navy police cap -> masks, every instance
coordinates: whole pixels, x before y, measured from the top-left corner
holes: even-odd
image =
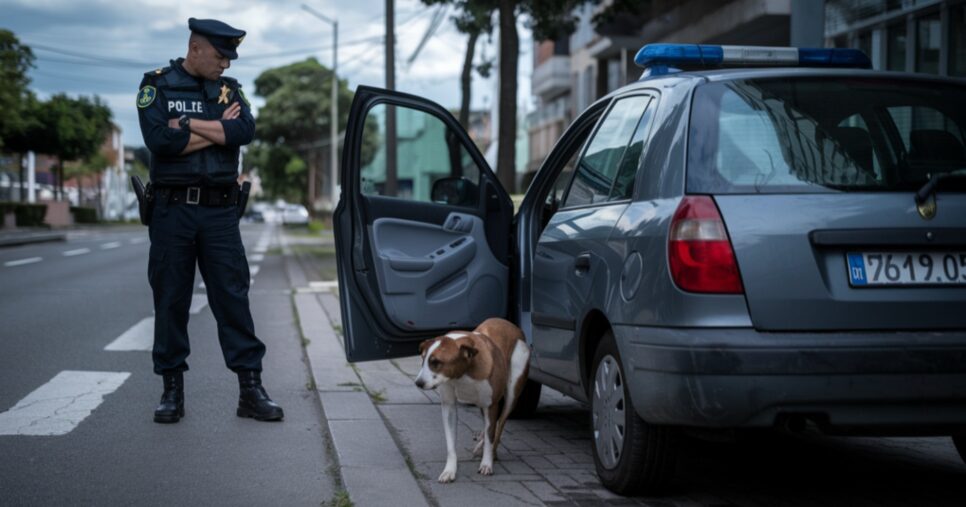
[[[221,54],[229,59],[235,59],[238,57],[236,49],[241,43],[247,33],[245,31],[236,29],[225,23],[214,19],[203,19],[189,18],[188,23],[189,28],[192,32],[206,37],[215,49]]]

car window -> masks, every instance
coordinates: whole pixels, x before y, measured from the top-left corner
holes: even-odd
[[[369,110],[365,120],[361,152],[360,187],[363,195],[377,195],[413,201],[433,202],[433,186],[441,179],[460,179],[464,180],[458,187],[451,185],[449,189],[459,188],[459,200],[447,203],[465,206],[476,206],[478,201],[478,186],[480,179],[480,170],[457,136],[437,116],[418,110],[394,105],[378,104]],[[395,192],[388,188],[387,176],[390,169],[388,147],[390,140],[387,134],[387,114],[390,110],[395,112],[396,180]]]
[[[696,88],[691,115],[686,190],[695,193],[762,193],[858,191],[904,191],[920,188],[931,175],[966,168],[966,94],[962,85],[894,79],[811,78],[793,78],[741,80],[706,84]],[[946,188],[966,187],[959,179]]]
[[[645,111],[638,122],[628,147],[623,154],[610,195],[608,200],[617,200],[628,199],[632,197],[634,182],[639,168],[641,156],[644,150],[645,139],[655,106],[653,100],[645,106]]]
[[[577,164],[576,172],[566,198],[565,207],[581,206],[610,200],[611,190],[623,155],[651,97],[645,96],[634,96],[616,101],[601,123]]]

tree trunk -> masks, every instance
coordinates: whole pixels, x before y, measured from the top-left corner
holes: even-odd
[[[474,31],[469,34],[464,62],[461,74],[461,106],[459,116],[459,122],[465,129],[469,129],[471,100],[471,90],[473,61],[479,33]]]
[[[499,0],[500,47],[500,60],[499,79],[500,83],[497,167],[497,174],[501,183],[508,192],[515,193],[516,189],[515,180],[515,150],[517,123],[517,71],[519,48],[518,34],[516,29],[515,2],[511,0]]]

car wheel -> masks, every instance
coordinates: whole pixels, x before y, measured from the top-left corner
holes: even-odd
[[[528,379],[513,410],[510,414],[510,419],[522,419],[532,417],[536,411],[542,391],[542,384],[532,380]]]
[[[613,335],[609,331],[603,338],[596,351],[590,381],[591,390],[590,394],[593,454],[598,476],[605,487],[614,492],[623,495],[643,493],[659,493],[673,479],[676,433],[674,428],[650,425],[638,416],[631,400],[619,354]]]
[[[966,463],[966,433],[952,436],[953,442],[962,460]]]

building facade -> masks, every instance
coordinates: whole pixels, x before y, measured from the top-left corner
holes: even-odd
[[[966,77],[966,0],[826,0],[825,34],[827,46],[836,47],[854,47],[862,50],[871,58],[874,69],[925,73],[945,76]]]

